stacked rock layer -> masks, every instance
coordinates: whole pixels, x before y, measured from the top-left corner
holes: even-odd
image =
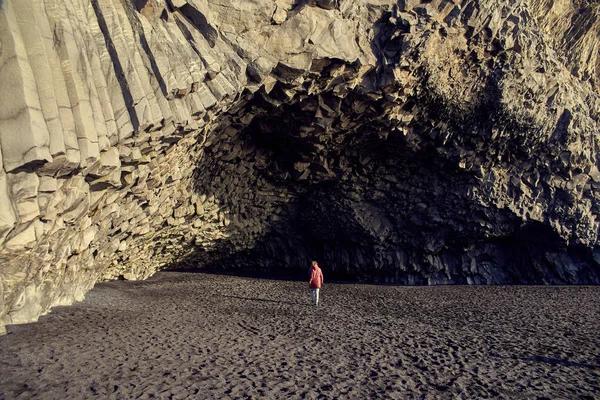
[[[159,269],[174,267],[252,268],[266,270],[305,269],[311,259],[318,259],[329,274],[383,282],[414,284],[470,283],[600,283],[598,132],[599,27],[597,9],[584,2],[541,0],[482,1],[290,0],[1,0],[0,15],[0,325],[33,321],[53,306],[76,302],[100,279],[144,279]]]

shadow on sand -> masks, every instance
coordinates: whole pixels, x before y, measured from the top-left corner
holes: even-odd
[[[583,363],[564,360],[555,359],[547,357],[539,356],[533,357],[524,357],[518,358],[519,360],[533,362],[540,362],[549,364],[553,365],[557,365],[569,367],[579,367],[593,369],[600,369],[600,365],[595,365]]]
[[[175,272],[180,273],[192,273],[214,275],[231,276],[247,278],[283,281],[305,282],[308,284],[309,273],[308,268],[306,270],[298,269],[270,270],[258,271],[260,270],[241,269],[237,270],[233,269],[201,268],[171,268],[159,271],[163,273]],[[342,274],[331,271],[324,270],[326,283],[333,284],[374,284],[384,286],[388,284],[378,284],[371,282],[361,282],[346,274]],[[400,284],[389,284],[392,286],[403,286]]]
[[[230,295],[221,295],[221,297],[237,299],[253,301],[266,302],[294,305],[305,305],[302,303],[276,300],[259,298],[244,297],[240,296]]]
[[[285,281],[301,281],[308,280],[308,268],[305,274],[300,270],[261,271],[240,269],[241,270],[209,268],[169,268],[160,272],[196,273],[201,274],[215,275],[232,276],[250,278]]]

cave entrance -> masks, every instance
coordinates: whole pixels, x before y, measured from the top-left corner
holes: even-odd
[[[401,110],[390,98],[362,93],[349,87],[359,67],[334,60],[321,60],[311,80],[282,67],[274,72],[281,79],[270,88],[263,88],[254,94],[248,93],[221,118],[218,126],[204,142],[203,155],[193,174],[193,191],[203,199],[203,213],[214,216],[215,224],[199,224],[198,230],[206,233],[201,240],[196,239],[190,255],[176,266],[212,267],[269,271],[304,270],[316,258],[332,276],[410,284],[466,283],[470,261],[464,250],[511,232],[521,224],[516,217],[505,211],[491,209],[472,201],[471,189],[479,184],[478,177],[439,154],[435,140],[419,141],[419,126],[427,124],[404,117],[414,111],[417,100],[406,99]]]

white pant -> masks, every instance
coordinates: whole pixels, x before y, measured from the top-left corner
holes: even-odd
[[[311,289],[312,293],[312,300],[313,304],[318,305],[319,299],[319,293],[320,289],[316,288],[312,288],[314,289]]]

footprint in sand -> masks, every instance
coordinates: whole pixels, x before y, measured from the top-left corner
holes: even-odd
[[[256,335],[258,335],[260,334],[260,330],[258,328],[251,326],[246,323],[246,321],[242,321],[237,323],[241,328],[250,332]]]

